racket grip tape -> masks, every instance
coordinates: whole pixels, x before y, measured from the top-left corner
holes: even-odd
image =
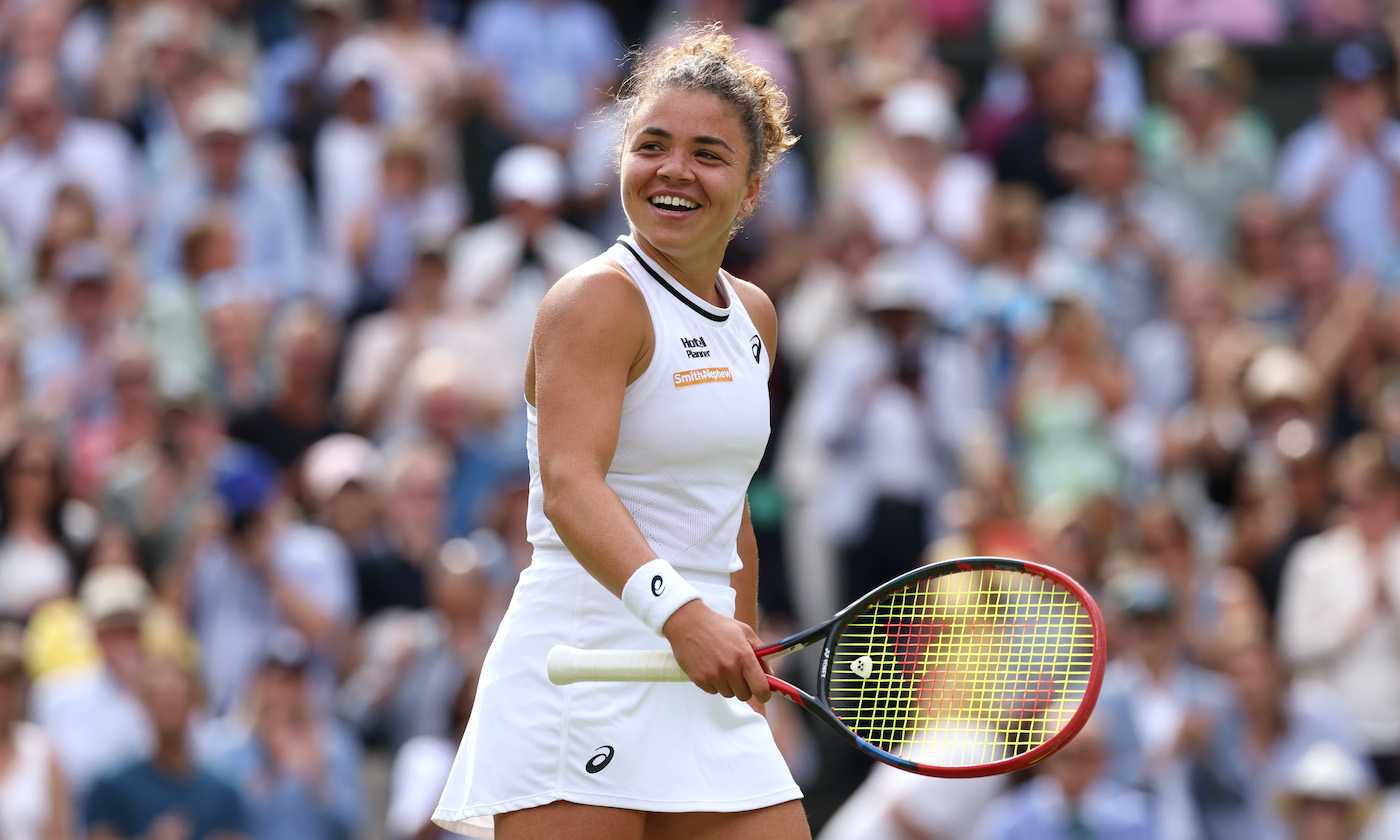
[[[549,650],[546,666],[549,680],[556,685],[566,685],[578,682],[688,682],[689,678],[680,667],[671,652],[663,650],[589,650],[557,644]]]

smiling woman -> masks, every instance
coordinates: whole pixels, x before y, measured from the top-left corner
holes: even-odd
[[[548,293],[537,315],[525,382],[531,479],[527,525],[534,552],[486,659],[472,716],[434,819],[453,831],[508,840],[554,836],[606,840],[713,837],[802,840],[810,835],[795,786],[759,708],[769,697],[769,683],[755,655],[758,556],[744,495],[770,435],[767,387],[777,329],[774,307],[762,291],[720,269],[730,237],[758,202],[764,176],[795,139],[787,130],[787,99],[767,74],[735,53],[732,40],[715,26],[689,31],[677,46],[644,57],[623,91],[625,129],[619,152],[622,201],[631,229],[611,249],[564,276]],[[555,645],[669,650],[693,683],[551,685],[546,674],[546,653]]]

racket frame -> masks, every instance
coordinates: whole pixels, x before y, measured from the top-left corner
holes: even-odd
[[[819,697],[770,674],[767,679],[771,689],[809,712],[848,739],[860,750],[876,760],[919,775],[953,778],[968,778],[1010,773],[1030,767],[1056,751],[1076,735],[1087,722],[1097,701],[1106,664],[1106,637],[1102,614],[1094,600],[1077,581],[1057,569],[1034,562],[995,556],[979,556],[947,560],[914,569],[880,586],[850,604],[826,622],[755,649],[760,662],[794,653],[820,641],[824,642],[818,673]],[[1045,742],[1019,755],[991,763],[962,766],[945,766],[925,764],[903,758],[873,745],[852,731],[831,708],[827,700],[831,678],[831,660],[837,636],[865,608],[885,595],[917,580],[930,580],[950,574],[979,570],[1003,571],[1032,574],[1049,580],[1071,592],[1090,615],[1093,632],[1092,657],[1088,680],[1078,707],[1067,723]]]

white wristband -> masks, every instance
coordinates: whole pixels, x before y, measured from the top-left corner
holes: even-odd
[[[667,619],[683,605],[701,597],[698,591],[690,584],[665,560],[657,558],[639,567],[629,578],[622,591],[622,602],[629,611],[656,633],[660,634]]]

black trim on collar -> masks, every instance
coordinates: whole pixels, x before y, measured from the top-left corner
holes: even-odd
[[[677,299],[695,312],[708,319],[717,322],[725,322],[728,318],[728,311],[723,315],[717,315],[702,308],[679,291],[667,280],[651,267],[638,251],[623,239],[619,238],[618,243],[624,246],[644,269],[652,277],[664,288]]]

